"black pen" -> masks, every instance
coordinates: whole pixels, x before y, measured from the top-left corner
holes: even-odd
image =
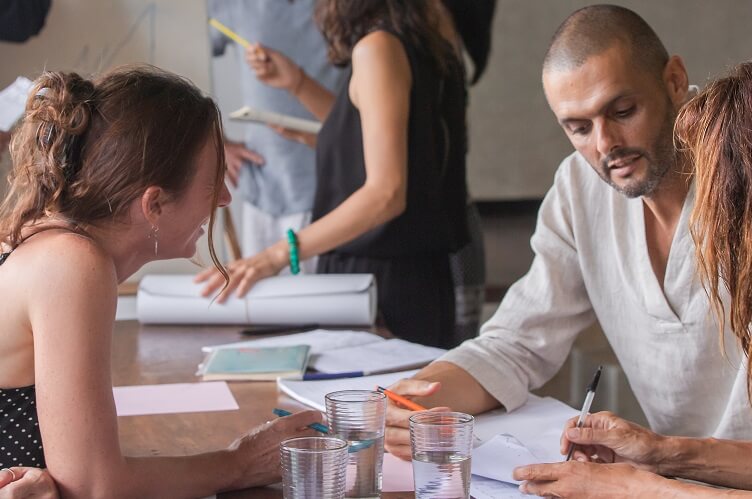
[[[320,325],[311,323],[313,324],[290,324],[268,325],[263,325],[251,326],[241,331],[241,334],[249,336],[263,335],[285,333],[295,333],[318,329]]]
[[[592,381],[588,386],[586,390],[586,396],[576,427],[580,429],[583,425],[588,414],[594,398],[596,389],[598,384],[602,369],[602,366],[599,366]],[[572,443],[567,454],[566,461],[572,460],[571,459],[576,445]]]

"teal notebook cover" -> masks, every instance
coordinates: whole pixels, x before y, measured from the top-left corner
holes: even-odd
[[[284,378],[302,377],[307,367],[310,347],[306,344],[280,347],[255,347],[225,348],[217,349],[210,353],[205,362],[202,375],[204,380],[274,380],[279,377]]]

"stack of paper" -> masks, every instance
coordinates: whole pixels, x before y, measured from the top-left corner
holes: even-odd
[[[310,345],[310,354],[309,367],[323,373],[331,373],[355,371],[361,371],[367,374],[401,371],[422,367],[441,356],[446,350],[413,343],[397,338],[387,339],[372,333],[361,331],[333,331],[320,329],[308,332],[213,346],[203,348],[208,352],[215,349],[247,347],[264,347],[298,345]]]
[[[562,460],[559,447],[561,433],[567,420],[578,414],[576,410],[550,397],[542,398],[530,394],[527,403],[519,409],[510,413],[501,410],[493,411],[476,417],[475,432],[485,443],[473,450],[472,465],[471,495],[479,499],[498,497],[521,497],[511,473],[515,467],[542,462],[557,462]]]
[[[399,380],[413,376],[417,371],[408,371],[361,377],[331,380],[311,381],[298,381],[286,379],[277,379],[279,389],[301,403],[325,412],[325,396],[329,393],[342,390],[376,390],[377,386],[387,387]]]

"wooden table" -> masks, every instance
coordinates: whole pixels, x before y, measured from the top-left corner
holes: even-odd
[[[236,411],[120,417],[118,422],[122,452],[129,456],[186,455],[223,449],[240,435],[253,427],[273,418],[271,411],[275,406],[297,412],[304,407],[278,390],[275,382],[231,382],[229,386],[240,408]],[[196,367],[203,357],[201,346],[244,340],[238,333],[240,327],[212,326],[143,326],[134,321],[116,322],[113,339],[112,373],[114,386],[194,382]],[[277,486],[220,494],[221,498],[246,498],[261,499],[282,497],[281,488]],[[385,493],[381,497],[394,499],[413,498],[413,492],[400,493]]]

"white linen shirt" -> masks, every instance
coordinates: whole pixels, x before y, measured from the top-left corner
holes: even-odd
[[[575,337],[597,319],[610,343],[653,430],[665,434],[743,439],[752,439],[752,413],[747,397],[744,357],[727,329],[724,357],[719,346],[718,328],[696,271],[693,242],[689,232],[689,217],[694,200],[694,185],[690,186],[670,249],[663,291],[652,269],[645,237],[644,208],[642,198],[628,199],[603,182],[580,154],[575,152],[563,161],[556,173],[555,182],[542,203],[531,244],[536,256],[528,273],[511,287],[493,317],[482,328],[480,337],[469,340],[440,358],[464,368],[510,411],[525,403],[528,391],[541,386],[559,370],[568,355]]]

